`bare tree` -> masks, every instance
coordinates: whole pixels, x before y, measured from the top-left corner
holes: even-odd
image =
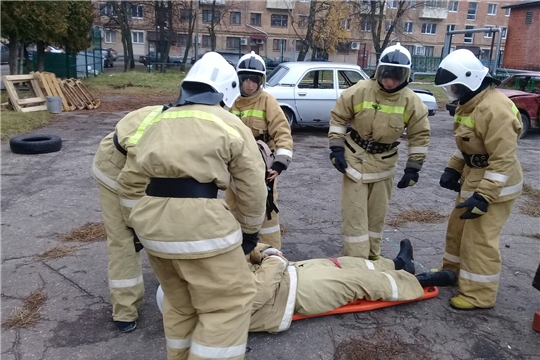
[[[184,72],[190,50],[193,45],[193,38],[196,16],[196,12],[194,6],[194,1],[186,1],[174,2],[174,12],[175,16],[178,20],[179,26],[179,30],[187,33],[186,38],[186,43],[181,68]]]
[[[231,8],[235,7],[236,3],[232,0],[231,1],[217,0],[207,0],[200,3],[202,4],[210,3],[209,6],[210,10],[206,9],[202,9],[204,14],[204,11],[210,11],[210,21],[206,27],[210,36],[211,46],[211,51],[215,51],[217,46],[216,41],[217,38],[216,33],[221,29],[222,25],[226,26],[223,21],[222,21],[229,12]]]
[[[128,69],[134,69],[135,65],[131,29],[131,8],[134,4],[128,1],[108,1],[100,4],[98,9],[100,16],[107,16],[108,20],[103,25],[103,27],[121,31],[124,60],[124,71],[128,71]]]

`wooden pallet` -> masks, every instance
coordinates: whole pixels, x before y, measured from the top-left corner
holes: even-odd
[[[3,75],[3,81],[14,109],[18,112],[29,112],[47,110],[46,99],[38,83],[33,74],[29,75]],[[15,84],[21,84],[23,83],[27,83],[34,96],[30,98],[20,99]]]
[[[79,109],[94,109],[99,107],[101,103],[101,100],[93,97],[86,87],[80,80],[74,79],[67,79],[61,81],[61,86],[64,91],[67,95],[70,100],[71,104],[75,105]]]
[[[51,96],[60,97],[62,100],[62,106],[64,111],[68,111],[75,110],[76,107],[73,105],[69,105],[66,97],[61,87],[60,86],[59,81],[54,73],[46,72],[33,72],[34,75],[38,81],[46,96]]]

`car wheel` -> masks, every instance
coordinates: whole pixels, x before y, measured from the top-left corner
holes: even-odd
[[[530,119],[528,115],[522,112],[521,111],[522,125],[522,133],[521,131],[520,139],[521,139],[525,137],[530,127]]]
[[[39,154],[46,153],[55,152],[60,150],[62,146],[62,141],[60,137],[55,135],[24,135],[16,137],[10,139],[9,144],[12,152],[18,154]]]
[[[296,122],[295,117],[293,113],[290,109],[281,107],[287,119],[291,129],[292,129],[296,126]]]
[[[435,114],[435,110],[428,110],[428,116],[434,116]]]

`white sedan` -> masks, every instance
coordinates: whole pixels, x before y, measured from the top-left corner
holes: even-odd
[[[343,90],[355,84],[359,81],[369,79],[369,77],[359,66],[351,64],[328,62],[289,62],[280,64],[268,76],[265,90],[276,98],[288,119],[291,126],[298,125],[327,125],[330,120],[331,111]],[[411,89],[416,92],[429,109],[429,115],[433,115],[437,108],[436,100],[432,93],[427,90],[419,89]]]

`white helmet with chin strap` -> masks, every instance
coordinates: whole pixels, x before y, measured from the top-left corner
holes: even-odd
[[[399,81],[399,86],[395,91],[404,87],[408,82],[410,78],[411,68],[411,56],[409,51],[398,42],[396,45],[388,46],[381,54],[380,59],[376,69],[375,78],[380,84],[383,78],[391,78]]]
[[[462,97],[466,92],[475,91],[480,87],[489,70],[481,62],[470,50],[464,49],[458,49],[449,54],[441,61],[435,77],[435,85],[443,88],[450,100],[456,100]],[[451,87],[454,85],[463,85],[467,89],[457,86]]]
[[[223,94],[223,102],[227,107],[231,108],[240,94],[240,85],[236,71],[218,52],[207,52],[193,65],[182,82],[182,85],[188,85],[195,83],[200,83],[209,85],[212,89],[219,93]]]
[[[245,55],[240,58],[236,68],[240,81],[240,85],[244,81],[248,79],[254,82],[258,82],[259,86],[263,86],[266,81],[266,66],[264,61],[262,57],[257,54],[253,51],[250,53]]]

